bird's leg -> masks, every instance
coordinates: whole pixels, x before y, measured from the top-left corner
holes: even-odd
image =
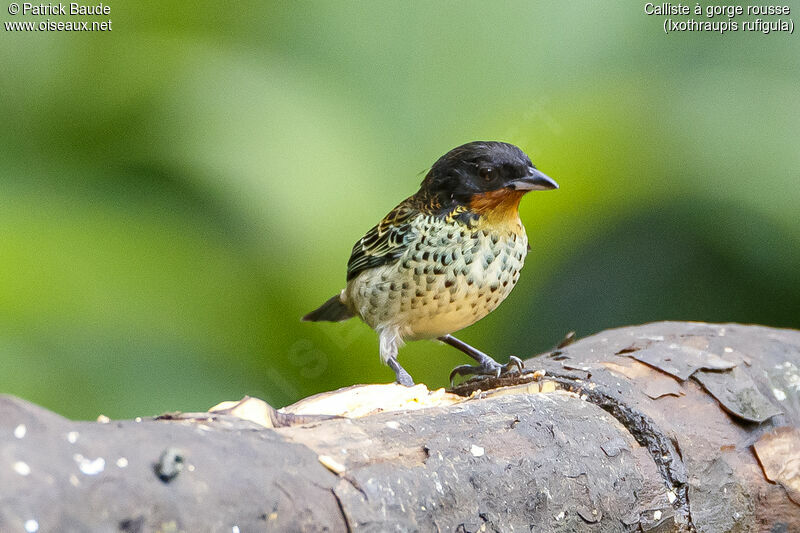
[[[395,357],[390,357],[387,361],[387,365],[395,372],[396,376],[396,383],[409,387],[415,386],[413,380],[408,372],[400,365]]]
[[[380,352],[382,360],[396,373],[396,383],[409,387],[414,386],[414,382],[410,375],[397,361],[397,354],[399,349],[402,345],[402,339],[396,328],[389,328],[380,330],[379,335]]]
[[[450,376],[451,386],[456,375],[466,376],[467,375],[488,375],[498,377],[503,374],[508,373],[512,368],[516,367],[520,373],[524,371],[524,364],[518,357],[510,356],[509,363],[503,365],[497,362],[489,356],[449,334],[438,338],[439,340],[459,350],[468,355],[477,361],[479,365],[462,365],[457,367],[452,370]]]

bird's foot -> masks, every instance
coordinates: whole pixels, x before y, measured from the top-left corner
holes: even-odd
[[[511,373],[512,369],[516,368],[519,374],[523,374],[533,372],[533,371],[525,369],[523,361],[519,358],[515,356],[510,356],[508,364],[501,364],[486,355],[479,365],[461,365],[454,368],[450,374],[450,384],[453,388],[455,375],[468,376],[472,375],[477,376],[486,376],[499,377],[506,374]]]
[[[389,358],[387,361],[388,366],[395,372],[396,376],[396,383],[408,387],[412,387],[415,385],[413,380],[408,372],[399,364],[395,358]]]

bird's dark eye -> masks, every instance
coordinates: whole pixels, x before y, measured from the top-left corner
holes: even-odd
[[[484,167],[479,169],[479,175],[485,182],[489,182],[493,180],[495,175],[493,169],[489,167]]]

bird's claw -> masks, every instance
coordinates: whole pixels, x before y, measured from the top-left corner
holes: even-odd
[[[454,387],[454,379],[457,375],[466,376],[470,375],[479,376],[493,376],[498,378],[502,375],[510,373],[515,366],[519,374],[530,372],[525,369],[523,361],[519,358],[515,356],[510,356],[508,364],[501,364],[491,359],[488,360],[479,365],[461,365],[454,368],[451,372],[449,378],[451,387]]]
[[[524,373],[525,367],[523,361],[519,358],[513,355],[509,357],[509,361],[506,365],[502,365],[507,369],[503,372],[509,371],[512,365],[517,367],[519,373]]]

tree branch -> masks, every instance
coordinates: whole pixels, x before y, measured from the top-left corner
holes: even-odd
[[[528,375],[469,381],[448,392],[388,385],[357,386],[312,397],[277,411],[255,399],[221,405],[211,413],[177,414],[139,421],[73,422],[13,397],[0,397],[0,530],[22,530],[34,520],[40,531],[388,531],[792,531],[800,527],[800,332],[751,326],[686,323],[658,323],[606,331],[526,361],[527,368],[546,371],[544,377]]]

